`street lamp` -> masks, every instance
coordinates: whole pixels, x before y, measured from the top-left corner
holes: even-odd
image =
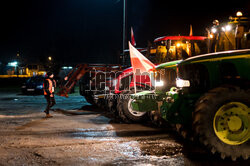
[[[50,57],[49,55],[48,60],[51,61],[52,59],[51,55]]]
[[[122,64],[125,65],[125,53],[124,49],[125,51],[126,39],[126,0],[123,0],[123,45],[122,50],[123,48],[122,53],[123,51],[122,60]]]

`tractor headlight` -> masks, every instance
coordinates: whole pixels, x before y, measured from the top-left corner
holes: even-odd
[[[181,88],[186,87],[190,87],[190,81],[188,80],[184,80],[177,78],[176,82],[176,86]]]
[[[160,87],[164,86],[164,82],[162,81],[156,81],[155,84],[156,87]]]
[[[217,31],[217,30],[214,26],[211,30],[212,33],[216,33]]]

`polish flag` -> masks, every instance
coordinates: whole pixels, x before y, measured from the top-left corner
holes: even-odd
[[[155,69],[155,65],[151,62],[144,56],[129,42],[129,47],[131,63],[132,64],[133,72],[136,73],[136,70],[140,70],[140,73],[148,72],[148,73],[154,69]]]
[[[133,31],[132,26],[131,29],[131,44],[134,46],[136,46],[136,44]]]
[[[136,92],[136,83],[137,79],[141,80],[141,75],[145,75],[149,76],[150,81],[152,84],[151,75],[152,75],[151,72],[155,69],[155,65],[151,62],[144,56],[129,42],[129,48],[131,63],[133,71],[134,78],[137,78],[132,80],[134,80],[134,84],[135,94]]]

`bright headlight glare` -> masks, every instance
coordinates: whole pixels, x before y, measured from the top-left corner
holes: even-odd
[[[188,80],[177,79],[176,82],[176,86],[181,88],[184,87],[190,87],[190,81]]]
[[[159,82],[155,82],[155,86],[158,87],[160,87],[164,85],[164,82],[162,81],[157,81]]]
[[[217,29],[215,28],[213,28],[211,29],[212,33],[216,33],[217,31]]]
[[[226,25],[225,30],[227,31],[231,31],[232,30],[232,26],[230,25]]]

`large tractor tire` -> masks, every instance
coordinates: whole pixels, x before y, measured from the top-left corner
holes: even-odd
[[[145,112],[139,112],[132,109],[131,103],[133,100],[134,99],[130,98],[130,94],[134,94],[134,90],[132,89],[129,91],[125,91],[121,93],[117,103],[117,108],[120,118],[126,123],[131,123],[135,122],[135,123],[144,121],[146,119],[147,115],[147,113]]]
[[[211,90],[199,99],[196,104],[196,108],[193,114],[193,128],[195,135],[199,138],[202,143],[210,149],[212,153],[218,152],[221,156],[222,160],[223,159],[230,156],[233,161],[241,157],[246,160],[250,157],[250,107],[250,90],[243,90],[238,87],[234,86],[227,86],[223,87],[219,87]]]
[[[114,95],[113,97],[115,98],[109,97],[108,96],[106,100],[105,98],[105,106],[107,111],[113,114],[117,114],[117,97],[116,99]]]
[[[117,112],[116,106],[117,104],[117,99],[115,95],[114,98],[108,99],[107,100],[107,110],[112,113],[116,114]]]
[[[131,120],[127,118],[128,117],[124,114],[123,107],[123,101],[122,103],[123,99],[121,99],[121,95],[119,95],[119,98],[117,100],[117,109],[118,115],[124,123],[131,123]]]

